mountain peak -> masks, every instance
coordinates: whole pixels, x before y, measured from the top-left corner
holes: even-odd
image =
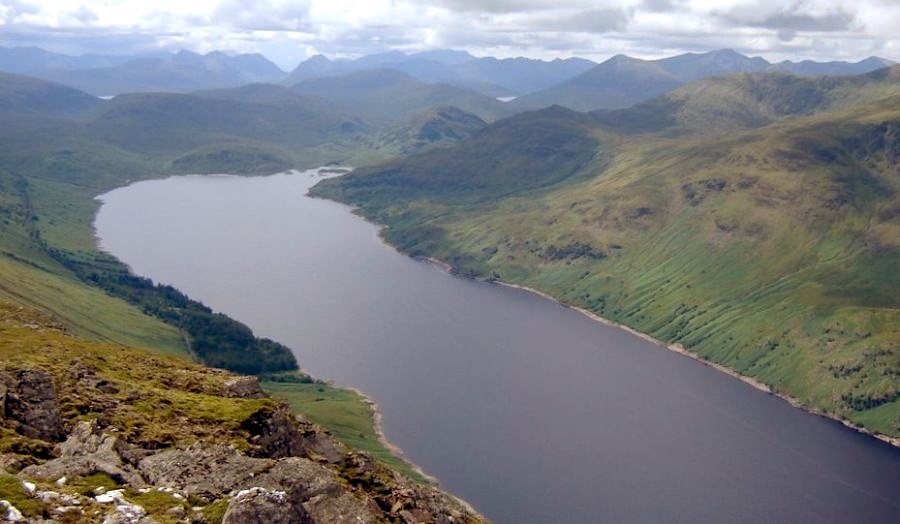
[[[310,64],[325,63],[332,63],[332,61],[323,54],[317,54],[305,59],[304,63]]]
[[[634,58],[624,54],[619,53],[611,57],[603,63],[606,64],[614,64],[626,62],[630,62],[639,61],[639,59]]]
[[[732,57],[736,57],[747,58],[747,56],[740,53],[730,48],[721,49],[710,51],[707,54],[714,56]]]

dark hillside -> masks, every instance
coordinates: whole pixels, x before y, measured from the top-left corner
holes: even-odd
[[[437,106],[454,106],[488,121],[513,113],[508,107],[491,97],[470,90],[443,84],[425,84],[402,72],[384,69],[374,69],[339,76],[304,81],[294,86],[298,92],[323,98],[337,104],[348,112],[380,124],[395,124],[409,120],[425,110]]]
[[[400,159],[375,167],[361,169],[340,179],[326,181],[316,187],[316,194],[328,196],[330,188],[339,189],[344,198],[355,201],[385,205],[394,200],[402,201],[423,197],[440,201],[459,203],[491,200],[523,191],[549,186],[566,180],[594,158],[598,142],[593,133],[594,120],[590,117],[561,107],[552,107],[544,110],[522,114],[498,122],[484,129],[452,149],[439,149],[423,154]]]

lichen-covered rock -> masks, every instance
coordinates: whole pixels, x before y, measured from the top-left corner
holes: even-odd
[[[311,522],[323,523],[338,522],[370,523],[375,521],[372,511],[358,498],[348,491],[336,473],[327,467],[299,457],[280,459],[275,466],[265,473],[252,481],[254,487],[261,487],[286,493],[286,501],[294,507],[300,508],[311,517]]]
[[[138,469],[149,484],[159,487],[177,488],[188,495],[196,496],[210,502],[231,491],[251,484],[254,477],[272,468],[276,464],[273,460],[249,457],[242,455],[232,448],[224,445],[198,442],[185,449],[173,449],[150,455],[139,462]]]
[[[6,418],[12,419],[19,423],[17,431],[26,437],[50,441],[59,441],[64,435],[57,394],[52,377],[49,373],[39,370],[24,370],[17,372],[14,376],[4,373],[0,377],[0,381],[6,388],[4,399],[4,413]]]
[[[311,524],[315,522],[301,506],[296,506],[288,503],[287,496],[285,492],[258,487],[240,491],[229,503],[221,524]]]
[[[378,507],[394,521],[409,522],[424,522],[446,524],[468,522],[481,522],[482,518],[473,509],[463,502],[429,485],[418,484],[390,470],[366,454],[356,453],[349,453],[341,465],[342,475],[353,485],[359,485],[368,491],[378,493],[372,498]]]
[[[223,396],[231,398],[264,398],[268,395],[261,388],[258,378],[254,376],[240,376],[228,380],[224,383],[223,390]]]
[[[96,421],[84,421],[77,424],[65,442],[55,446],[59,457],[43,464],[30,466],[21,471],[23,476],[42,480],[56,480],[63,477],[74,478],[101,471],[120,483],[139,487],[144,485],[143,478],[124,463],[119,453],[121,446],[116,436],[100,431]]]

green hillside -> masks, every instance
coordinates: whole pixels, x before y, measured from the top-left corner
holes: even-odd
[[[487,125],[482,119],[475,115],[452,106],[441,106],[426,111],[415,117],[407,124],[393,127],[384,132],[380,140],[387,147],[395,150],[402,155],[408,155],[424,151],[431,148],[449,146],[469,138],[473,136]]]
[[[802,77],[779,73],[761,74],[743,74],[699,81],[630,108],[596,113],[597,117],[613,132],[640,133],[666,131],[670,134],[710,134],[762,127],[784,118],[809,115],[863,103],[880,104],[887,108],[900,93],[900,84],[887,80],[888,69],[854,77]]]
[[[647,125],[647,106],[617,115],[624,134],[604,114],[593,123],[591,139],[572,146],[574,156],[546,157],[526,146],[511,150],[508,144],[521,143],[545,131],[538,112],[494,124],[482,132],[491,142],[473,139],[456,147],[389,163],[318,184],[314,193],[360,206],[360,212],[387,225],[383,235],[409,253],[443,259],[461,273],[529,286],[666,341],[759,380],[809,406],[886,435],[900,436],[900,175],[900,97],[896,96],[898,68],[833,86],[825,79],[799,80],[782,76],[742,76],[702,82],[649,105],[670,108],[659,124]],[[585,130],[584,115],[553,112],[557,128]],[[570,173],[574,174],[534,184],[535,174]],[[822,95],[817,103],[809,103],[810,88]],[[453,169],[438,167],[455,158]],[[545,161],[530,171],[536,157]]]
[[[618,55],[580,74],[561,83],[533,93],[528,94],[510,102],[510,106],[520,110],[536,109],[556,104],[580,111],[625,108],[666,92],[684,83],[659,65],[652,62],[633,58],[623,55]]]

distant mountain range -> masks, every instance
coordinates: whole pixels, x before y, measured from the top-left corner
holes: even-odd
[[[49,52],[36,48],[0,48],[0,70],[13,73],[26,75],[62,83],[97,96],[114,95],[129,92],[148,92],[152,91],[183,92],[204,89],[235,87],[256,82],[278,82],[287,74],[260,54],[229,55],[216,51],[203,55],[184,50],[174,54],[134,57],[93,55],[74,57]]]
[[[892,65],[891,61],[873,56],[855,63],[847,62],[816,62],[808,61],[771,63],[760,57],[749,57],[728,49],[701,53],[689,53],[657,60],[643,60],[622,55],[618,55],[570,79],[540,91],[523,96],[511,103],[518,110],[538,109],[552,105],[559,105],[580,111],[589,111],[601,109],[621,109],[648,100],[682,85],[702,79],[741,73],[781,72],[804,76],[822,75],[837,76],[862,74]]]
[[[547,61],[525,58],[498,59],[491,57],[477,58],[465,52],[453,51],[431,51],[408,55],[397,52],[366,56],[358,59],[333,61],[321,55],[314,56],[300,64],[284,82],[295,83],[306,80],[376,68],[399,70],[419,80],[430,83],[443,83],[476,90],[488,95],[498,97],[516,96],[540,90],[564,81],[592,68],[597,64],[588,60],[576,58]]]
[[[472,102],[473,92],[489,98],[517,97],[505,110],[487,109],[487,101],[478,102],[479,107],[459,105],[463,109],[489,119],[519,111],[558,105],[581,111],[626,108],[700,79],[737,73],[782,72],[805,76],[822,75],[855,75],[892,65],[890,60],[873,57],[857,62],[815,62],[811,61],[771,63],[761,57],[749,57],[729,49],[700,53],[688,53],[657,60],[645,60],[619,55],[599,64],[580,58],[558,59],[550,61],[522,58],[476,57],[464,51],[440,50],[409,54],[394,51],[366,56],[353,60],[331,60],[321,54],[308,58],[288,74],[260,54],[231,55],[218,51],[202,55],[188,51],[139,57],[92,55],[73,57],[33,48],[0,48],[0,70],[55,81],[98,96],[150,91],[179,92],[236,87],[252,83],[275,83],[292,86],[300,84],[303,91],[339,98],[327,85],[357,97],[371,88],[378,92],[386,106],[369,109],[387,114],[391,95],[413,96],[409,81],[433,85],[452,98],[465,91]],[[407,84],[401,91],[390,93],[377,83],[387,81],[387,71],[404,74],[391,77],[394,85]],[[410,105],[403,104],[405,118],[409,116]],[[457,105],[452,99],[435,103]],[[369,101],[377,97],[368,92],[365,98]],[[344,77],[338,81],[321,82],[336,77]],[[420,104],[415,111],[426,109]]]
[[[320,97],[336,104],[351,113],[377,123],[393,124],[406,121],[417,114],[437,106],[454,106],[486,120],[494,120],[514,113],[512,108],[494,98],[473,90],[442,83],[430,84],[420,81],[405,73],[391,69],[366,69],[344,75],[311,79],[294,85],[292,89],[303,94]]]

